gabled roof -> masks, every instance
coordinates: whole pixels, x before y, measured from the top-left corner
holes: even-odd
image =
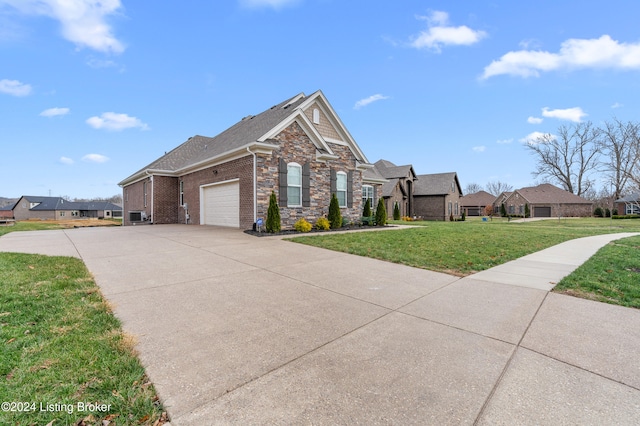
[[[379,172],[379,170],[375,167],[370,167],[372,168],[365,169],[363,172],[363,182],[368,183],[386,183],[387,181]]]
[[[60,197],[29,196],[23,196],[24,199],[31,203],[38,203],[38,205],[30,209],[33,210],[42,211],[57,210],[62,210],[61,206],[63,206],[65,202],[68,204],[72,202],[66,201]]]
[[[271,139],[295,121],[299,124],[317,148],[317,157],[326,159],[337,158],[331,148],[305,114],[304,109],[317,102],[325,114],[352,151],[364,170],[368,161],[320,90],[308,96],[301,93],[278,104],[256,115],[249,115],[214,137],[196,135],[119,183],[122,187],[153,173],[179,175],[213,164],[221,162],[234,155],[248,155],[248,148],[253,152],[271,152],[279,147]]]
[[[413,169],[412,165],[397,166],[390,161],[382,159],[373,164],[383,177],[387,179],[398,178],[407,178],[407,176],[411,176],[415,177],[416,175]]]
[[[592,204],[592,202],[581,197],[559,188],[551,184],[546,183],[533,187],[527,187],[519,189],[513,192],[519,194],[531,204]]]
[[[460,206],[483,206],[492,205],[496,197],[489,193],[482,190],[475,193],[466,195],[460,198]]]
[[[414,185],[414,196],[439,195],[444,195],[451,192],[451,183],[455,182],[459,192],[462,193],[456,172],[449,172],[446,173],[418,175]]]
[[[640,192],[636,192],[628,195],[617,200],[615,200],[615,203],[635,203],[640,202]]]

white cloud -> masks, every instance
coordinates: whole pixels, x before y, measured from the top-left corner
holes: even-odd
[[[62,108],[54,107],[43,111],[39,114],[40,116],[49,117],[59,116],[68,114],[71,110],[68,108]]]
[[[486,150],[486,146],[477,146],[472,148],[472,150],[475,152],[479,152],[477,153],[484,152]]]
[[[548,133],[538,132],[537,131],[529,134],[523,138],[522,137],[519,141],[522,143],[529,144],[537,144],[540,139],[549,138],[553,139],[557,138],[555,136]]]
[[[545,117],[576,122],[581,122],[582,118],[588,115],[579,107],[570,108],[564,109],[557,109],[551,110],[546,107],[542,109],[542,115]]]
[[[543,122],[543,118],[536,117],[530,116],[529,118],[528,116],[527,122],[531,124],[539,124]]]
[[[538,77],[540,73],[556,70],[569,70],[585,68],[636,70],[640,69],[640,43],[622,43],[612,39],[609,35],[604,35],[597,39],[569,39],[563,42],[558,53],[554,53],[538,50],[524,50],[508,52],[499,59],[494,61],[484,69],[482,79],[504,74],[525,77]]]
[[[111,112],[104,112],[100,117],[94,116],[86,120],[87,124],[96,129],[102,129],[114,131],[119,131],[131,128],[139,128],[142,130],[147,130],[149,129],[148,125],[144,123],[139,119],[135,117],[131,117],[126,114],[122,114]]]
[[[59,162],[63,164],[70,165],[74,164],[74,161],[70,158],[62,156],[61,158],[60,156]]]
[[[24,14],[31,15],[44,15],[59,21],[62,27],[61,31],[64,38],[74,43],[80,47],[86,47],[103,52],[120,53],[124,51],[125,47],[112,33],[112,29],[106,22],[106,17],[117,13],[121,6],[120,0],[0,0],[0,4],[8,4]]]
[[[434,11],[428,16],[418,16],[418,19],[426,20],[428,24],[428,30],[419,32],[419,35],[413,37],[411,44],[412,47],[419,49],[425,48],[430,49],[436,52],[440,52],[442,47],[446,45],[471,45],[477,43],[483,38],[487,36],[486,32],[479,30],[474,30],[466,26],[460,26],[456,27],[448,25],[448,13],[440,11]]]
[[[624,105],[618,102],[616,102],[610,107],[613,109],[622,108]]]
[[[240,0],[241,5],[248,8],[255,8],[270,7],[277,10],[283,7],[294,5],[300,2],[300,0]]]
[[[354,109],[359,109],[372,103],[381,100],[390,99],[388,98],[390,97],[379,94],[374,94],[376,95],[369,96],[368,98],[362,99],[356,102],[354,106]]]
[[[497,140],[496,143],[499,144],[509,144],[513,142],[513,138],[511,138],[509,139]]]
[[[93,154],[88,154],[83,157],[82,158],[83,161],[97,163],[104,163],[110,160],[109,159],[109,158],[100,154],[96,154],[92,153]]]
[[[0,81],[0,92],[19,97],[30,95],[32,88],[29,84],[24,84],[17,80],[12,80],[4,79]]]

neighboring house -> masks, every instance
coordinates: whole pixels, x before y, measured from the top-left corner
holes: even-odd
[[[254,116],[247,116],[231,127],[214,137],[194,136],[168,153],[118,183],[123,189],[124,211],[124,225],[150,223],[161,224],[180,223],[227,226],[249,229],[261,218],[265,223],[271,192],[275,192],[278,200],[283,228],[291,228],[298,219],[304,218],[313,223],[320,217],[327,215],[332,193],[337,195],[344,221],[358,221],[362,215],[363,199],[375,198],[380,179],[364,172],[373,167],[320,90],[308,96],[301,93]]]
[[[588,217],[592,216],[592,202],[576,195],[547,183],[532,187],[528,187],[519,189],[512,192],[504,201],[506,211],[508,215],[525,215],[525,205],[529,204],[530,217]]]
[[[374,164],[376,171],[387,181],[382,185],[381,194],[385,201],[385,207],[388,217],[392,219],[394,210],[396,203],[399,207],[401,217],[414,216],[413,198],[414,190],[414,183],[416,179],[416,174],[411,165],[397,166],[390,161],[381,159]]]
[[[492,206],[497,197],[485,191],[480,191],[475,193],[466,195],[460,197],[460,205],[462,210],[466,216],[481,216],[485,215],[485,210],[486,206]]]
[[[512,191],[501,192],[497,197],[496,196],[493,202],[493,214],[496,215],[500,215],[501,213],[501,205],[505,204],[505,212],[506,210],[506,201],[511,194],[512,194]]]
[[[71,202],[58,197],[22,196],[12,208],[13,216],[16,220],[27,220],[31,219],[50,220],[64,220],[82,218],[101,218],[122,217],[122,208],[112,203],[102,201],[92,202]]]
[[[14,217],[13,210],[14,204],[11,204],[0,207],[0,219],[13,219]]]
[[[623,215],[640,214],[640,192],[636,192],[614,201],[615,208],[618,210],[618,215]]]
[[[427,220],[440,220],[447,221],[452,217],[456,218],[461,215],[460,204],[460,199],[462,192],[456,172],[450,172],[448,173],[418,175],[414,187],[414,214],[420,218]]]

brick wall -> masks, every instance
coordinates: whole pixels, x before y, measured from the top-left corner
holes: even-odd
[[[172,224],[178,222],[179,196],[178,178],[166,176],[154,176],[153,181],[153,203],[154,201],[153,211],[154,217],[153,222],[157,224]]]
[[[152,213],[151,199],[152,191],[152,181],[151,176],[142,180],[126,186],[123,189],[123,222],[125,226],[128,225],[144,223],[149,223],[153,220]],[[143,222],[130,222],[130,212],[145,212],[149,221]],[[146,198],[147,202],[145,207],[145,199],[144,192],[145,182],[147,194]]]
[[[184,202],[188,204],[189,224],[200,224],[200,186],[239,178],[240,204],[240,229],[251,229],[253,224],[253,155],[247,156],[182,176],[176,179],[176,185],[174,193],[175,205],[179,206],[179,182],[183,180]],[[185,223],[185,209],[177,206],[177,223]]]
[[[448,220],[446,213],[447,206],[446,203],[446,197],[441,195],[434,196],[414,196],[414,210],[416,215],[424,220]]]

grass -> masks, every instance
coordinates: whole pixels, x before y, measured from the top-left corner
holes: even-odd
[[[121,331],[121,326],[102,297],[93,279],[81,261],[75,258],[6,253],[0,253],[0,402],[28,403],[29,412],[0,410],[0,425],[69,425],[84,421],[83,425],[101,425],[104,420],[120,425],[164,423],[163,410],[159,403],[153,386],[148,380],[134,350],[135,340]],[[84,410],[81,403],[104,404],[102,411],[86,405]]]
[[[4,235],[10,232],[23,231],[52,230],[53,229],[63,229],[62,225],[58,223],[39,221],[20,221],[11,226],[0,226],[0,236]]]
[[[582,265],[570,275],[561,280],[553,290],[557,292],[609,303],[636,308],[640,308],[640,235],[615,241],[602,248],[590,259]]]
[[[556,219],[521,223],[498,220],[483,222],[479,220],[472,220],[464,222],[411,222],[415,227],[401,230],[297,237],[293,241],[306,244],[379,259],[425,269],[463,276],[475,273],[571,239],[600,234],[620,232],[640,232],[640,222],[620,220],[613,222],[609,219]]]

